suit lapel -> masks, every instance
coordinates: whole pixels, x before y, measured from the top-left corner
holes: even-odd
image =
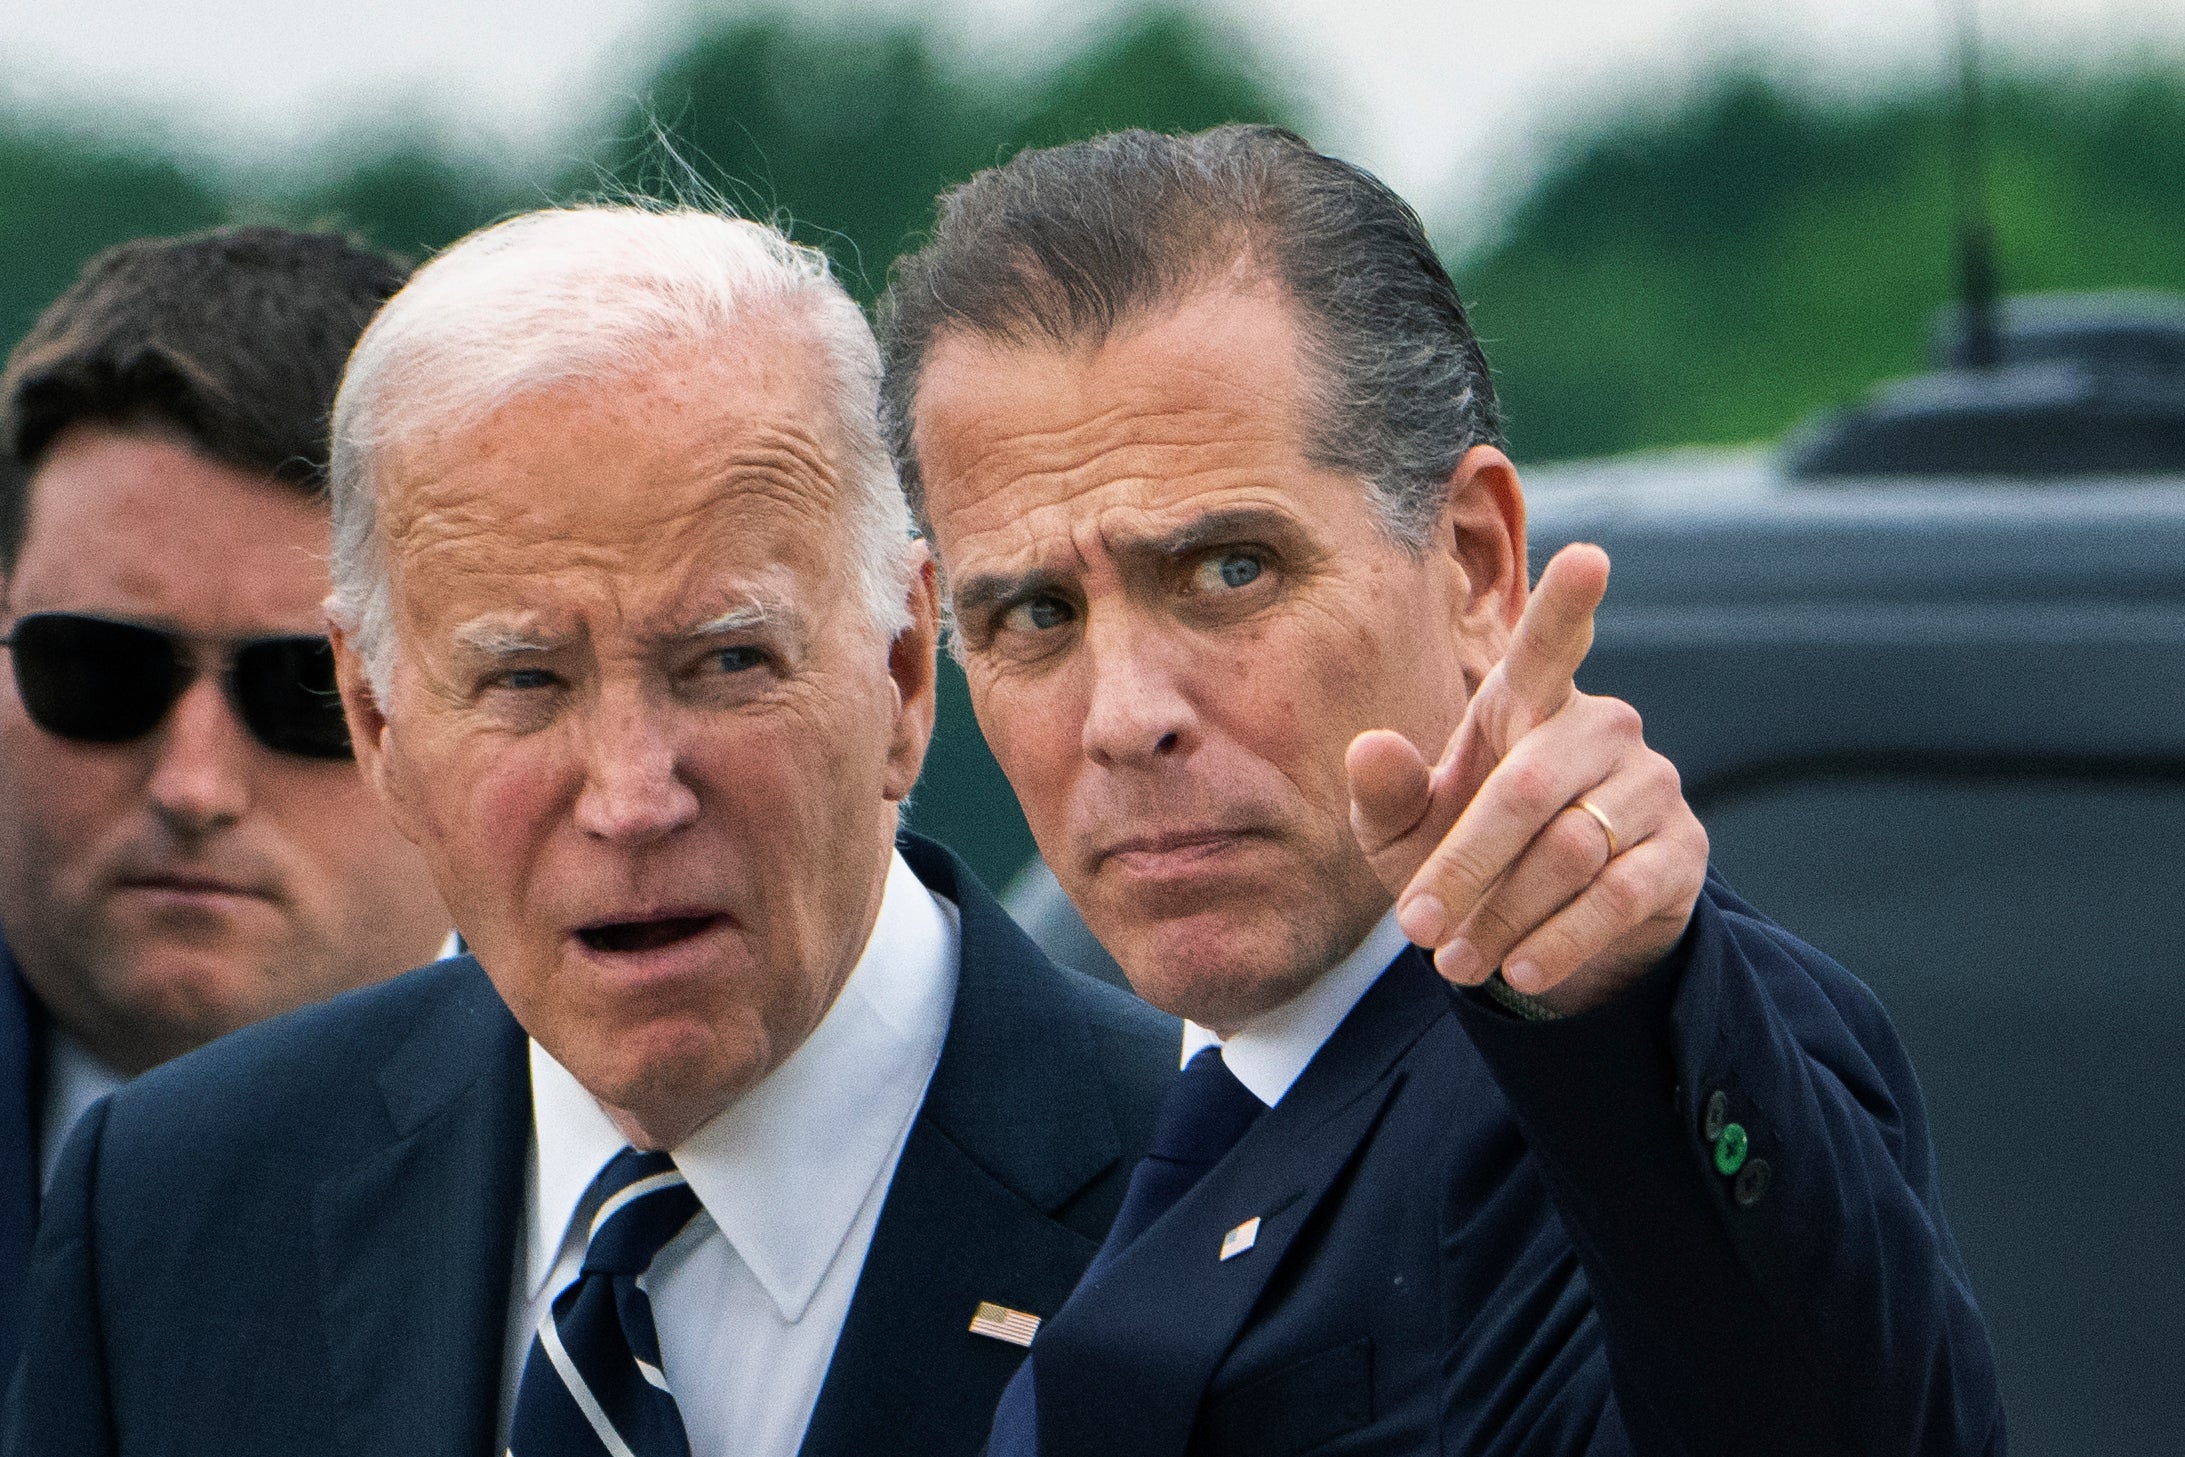
[[[894,1175],[836,1351],[801,1450],[804,1457],[842,1457],[879,1451],[968,1452],[983,1435],[1000,1392],[1022,1358],[1021,1348],[968,1331],[977,1304],[987,1300],[1045,1317],[1059,1308],[1093,1254],[1140,1148],[1125,1145],[1083,1017],[1058,994],[1054,970],[951,854],[907,836],[901,850],[924,882],[961,910],[961,965],[955,1006],[937,1068]]]
[[[1448,1006],[1445,985],[1414,951],[1406,950],[1363,997],[1285,1096],[1199,1184],[1079,1291],[1040,1334],[1034,1366],[1043,1457],[1087,1457],[1126,1448],[1136,1457],[1163,1457],[1186,1450],[1203,1394],[1303,1228],[1368,1144],[1382,1112],[1403,1082],[1403,1054]],[[1230,1258],[1221,1257],[1227,1235],[1257,1218],[1249,1247]]]
[[[530,1105],[524,1035],[474,963],[445,998],[421,1012],[415,1032],[377,1075],[390,1126],[387,1140],[320,1185],[315,1210],[323,1302],[332,1349],[333,1397],[348,1452],[476,1454],[490,1450],[495,1439],[517,1226],[521,1223]]]
[[[24,1284],[36,1229],[39,1195],[43,1068],[37,1015],[27,985],[23,982],[4,940],[0,940],[0,1374],[12,1369],[19,1347],[23,1316]]]

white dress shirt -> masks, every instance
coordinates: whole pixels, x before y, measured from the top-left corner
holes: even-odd
[[[664,1371],[696,1457],[793,1457],[808,1424],[846,1315],[894,1168],[938,1058],[954,1002],[961,923],[955,905],[927,890],[899,855],[893,857],[873,935],[823,1022],[785,1062],[671,1153],[703,1206],[701,1214],[659,1254],[645,1280],[659,1335]],[[538,1321],[580,1270],[591,1209],[579,1207],[592,1180],[627,1141],[576,1079],[534,1042],[530,1046],[535,1132],[507,1343],[500,1431],[504,1450],[521,1373]]]
[[[1250,1020],[1228,1039],[1190,1021],[1184,1023],[1182,1058],[1185,1063],[1207,1045],[1220,1044],[1227,1069],[1263,1102],[1271,1106],[1279,1102],[1344,1018],[1408,943],[1392,908],[1372,929],[1358,947],[1292,999]]]
[[[128,1081],[67,1034],[49,1025],[40,1135],[40,1193],[51,1183],[68,1136],[84,1112],[99,1099]]]

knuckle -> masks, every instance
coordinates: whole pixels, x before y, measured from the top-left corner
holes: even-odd
[[[1612,697],[1605,697],[1597,701],[1601,702],[1605,728],[1611,733],[1629,740],[1643,740],[1643,721],[1637,709],[1627,701]]]
[[[1407,832],[1404,827],[1387,825],[1374,818],[1362,807],[1354,803],[1350,815],[1352,832],[1362,851],[1370,859],[1394,859],[1399,852],[1423,838],[1415,829]]]
[[[1528,989],[1537,992],[1551,987],[1568,975],[1570,969],[1582,964],[1587,958],[1587,948],[1582,939],[1566,926],[1557,925],[1541,928],[1513,953],[1511,959],[1531,961],[1537,969],[1534,985]]]
[[[1479,861],[1477,853],[1469,848],[1444,846],[1428,863],[1425,873],[1435,885],[1445,904],[1466,902],[1478,898],[1490,882],[1492,875]]]
[[[1652,753],[1650,767],[1658,778],[1659,783],[1668,796],[1677,800],[1682,800],[1682,776],[1673,761],[1658,753]]]
[[[1704,888],[1707,874],[1708,862],[1704,856],[1697,856],[1690,862],[1685,883],[1682,888],[1681,900],[1688,905]]]
[[[1516,942],[1523,929],[1503,906],[1493,903],[1484,903],[1475,909],[1466,932],[1467,938],[1476,946],[1485,949],[1510,946]]]
[[[1649,885],[1643,873],[1624,860],[1614,862],[1596,879],[1594,887],[1599,911],[1605,920],[1620,927],[1631,925],[1642,919],[1648,900]]]
[[[1543,838],[1553,866],[1565,879],[1582,881],[1594,875],[1605,857],[1604,832],[1593,819],[1582,811],[1572,810],[1557,816]]]
[[[1506,784],[1506,797],[1513,807],[1533,818],[1543,818],[1558,807],[1557,787],[1554,774],[1548,766],[1533,761],[1521,761],[1510,766]]]

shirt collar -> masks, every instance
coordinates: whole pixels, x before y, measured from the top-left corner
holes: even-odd
[[[925,888],[898,853],[892,858],[879,914],[865,949],[823,1021],[781,1065],[671,1152],[705,1210],[788,1322],[802,1317],[873,1189],[890,1170],[937,1061],[956,991],[961,921],[954,905]],[[586,1188],[626,1141],[589,1093],[536,1042],[531,1045],[538,1215],[528,1256],[528,1289],[535,1300],[554,1269]]]
[[[1234,1076],[1261,1101],[1272,1106],[1282,1098],[1351,1009],[1409,943],[1397,924],[1392,907],[1352,952],[1290,1000],[1248,1021],[1226,1041],[1209,1029],[1186,1020],[1181,1054],[1186,1062],[1204,1046],[1220,1044],[1224,1062]]]
[[[51,1026],[46,1047],[46,1079],[41,1136],[41,1188],[51,1183],[70,1130],[94,1102],[121,1087],[126,1079],[57,1026]]]

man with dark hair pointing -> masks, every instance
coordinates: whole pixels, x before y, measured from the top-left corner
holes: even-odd
[[[932,243],[899,267],[882,315],[897,464],[936,551],[980,722],[1059,881],[1146,999],[1187,1019],[1187,1061],[1106,1243],[1003,1397],[989,1451],[1043,1454],[2000,1452],[1994,1361],[1944,1218],[1917,1084],[1879,1005],[1850,975],[1760,918],[1707,873],[1707,837],[1631,707],[1575,688],[1609,567],[1598,548],[1569,547],[1528,582],[1522,490],[1501,442],[1492,382],[1461,305],[1412,212],[1376,180],[1276,129],[1236,127],[1180,139],[1133,132],[1021,156],[946,196]]]

